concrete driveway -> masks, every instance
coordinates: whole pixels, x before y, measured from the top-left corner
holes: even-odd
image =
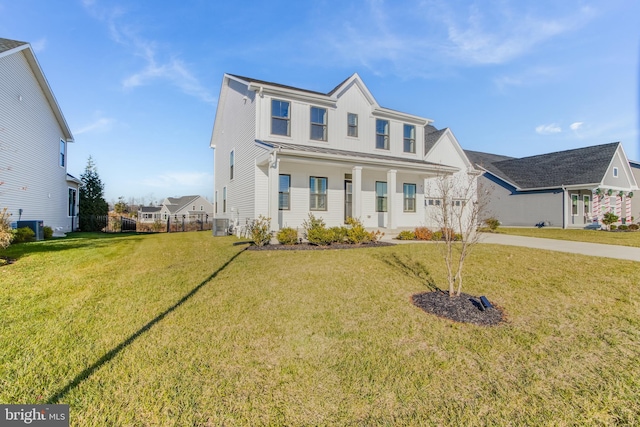
[[[587,255],[636,261],[640,261],[640,248],[603,244],[570,241],[509,235],[487,233],[483,233],[480,242],[487,243],[526,247]]]

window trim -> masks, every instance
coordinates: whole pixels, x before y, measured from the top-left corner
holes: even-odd
[[[351,137],[356,138],[358,137],[358,114],[354,113],[347,113],[347,137]],[[351,125],[350,121],[351,116],[355,119],[355,124]],[[352,136],[352,129],[354,134]]]
[[[270,131],[271,135],[290,136],[291,132],[291,102],[279,99],[273,98],[271,100],[271,126]],[[287,112],[287,116],[274,116],[274,103],[277,102],[282,103],[286,103],[288,106]],[[274,125],[274,120],[282,120],[286,122],[286,134],[279,133],[275,133],[273,123]]]
[[[417,210],[417,205],[416,201],[417,197],[417,185],[413,183],[403,183],[403,212],[411,213],[415,213]],[[413,197],[407,197],[407,188],[413,187]],[[407,207],[407,201],[413,201],[413,208],[411,209]]]
[[[415,125],[405,124],[403,126],[403,152],[415,154],[416,152],[416,129]],[[412,130],[412,137],[407,137],[406,133],[408,128]],[[407,144],[408,142],[411,150],[407,150]]]
[[[388,212],[388,189],[386,181],[375,181],[375,212]],[[384,192],[380,196],[378,184],[384,184]]]
[[[619,172],[618,167],[613,167],[612,173],[614,178],[618,178],[619,176]]]
[[[314,106],[310,106],[310,139],[316,141],[321,141],[326,142],[328,139],[328,109],[326,108]],[[318,122],[314,122],[313,119],[314,119],[313,114],[314,110],[320,111],[324,111],[323,119],[324,117],[324,123]],[[318,127],[321,127],[322,131],[322,139],[314,138],[314,134],[313,130]]]
[[[291,199],[290,201],[291,193],[291,174],[280,174],[279,177],[279,183],[278,181],[279,186],[278,209],[281,210],[291,210]],[[286,177],[284,176],[288,177],[287,187],[286,192],[282,190],[281,183],[281,177]],[[282,196],[287,193],[287,199],[286,208],[282,202]]]
[[[375,148],[383,150],[390,150],[390,121],[383,119],[376,119],[375,131],[376,135]],[[386,123],[385,133],[378,133],[378,127],[379,123]],[[379,142],[378,142],[381,137],[383,142],[382,146],[379,146]]]
[[[328,211],[328,177],[309,176],[309,196],[310,194],[309,203],[309,211]],[[324,193],[316,191],[317,192],[312,192],[312,181],[314,180],[324,180],[325,185],[324,186],[325,190]],[[320,205],[319,200],[324,199],[324,207],[319,208]],[[315,197],[315,207],[312,206],[312,201]],[[314,187],[318,188],[320,186],[316,185]],[[321,182],[317,181],[315,182]]]

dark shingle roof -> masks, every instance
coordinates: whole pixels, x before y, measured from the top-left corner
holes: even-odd
[[[323,95],[327,96],[328,94],[316,91],[309,90],[281,84],[272,82],[265,81],[243,76],[233,74],[229,74],[229,75],[247,82],[251,82],[255,83],[268,85],[282,88],[295,90],[309,93]]]
[[[18,41],[9,39],[1,38],[0,39],[0,53],[10,50],[23,45],[27,44],[26,42]]]
[[[425,153],[428,153],[433,147],[447,129],[448,128],[444,128],[438,131],[433,125],[426,125],[425,128]]]
[[[558,188],[564,185],[571,185],[592,184],[601,182],[620,143],[612,143],[539,155],[521,158],[512,158],[493,154],[470,151],[465,151],[470,160],[474,163],[502,179],[515,185],[521,190],[539,188]]]

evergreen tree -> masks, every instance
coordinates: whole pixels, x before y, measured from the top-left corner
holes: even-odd
[[[97,216],[106,216],[108,213],[108,205],[104,197],[104,185],[101,180],[91,156],[90,155],[84,172],[81,176],[82,183],[79,190],[80,229],[83,231],[98,231],[104,226],[103,221],[98,220]]]

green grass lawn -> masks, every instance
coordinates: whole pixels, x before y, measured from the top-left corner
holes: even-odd
[[[486,297],[506,311],[508,322],[491,328],[455,323],[429,315],[411,304],[411,294],[426,291],[429,279],[444,288],[445,274],[436,245],[413,244],[351,250],[309,251],[243,251],[233,237],[214,238],[207,232],[131,236],[75,235],[67,239],[16,245],[4,253],[19,260],[0,269],[0,403],[69,403],[73,425],[637,425],[640,417],[640,283],[639,263],[496,245],[479,245],[467,261],[465,292]]]
[[[627,246],[640,247],[640,231],[632,232],[611,232],[599,230],[571,229],[551,228],[534,228],[536,227],[527,228],[513,227],[515,228],[499,227],[496,232],[504,234],[565,240]]]

